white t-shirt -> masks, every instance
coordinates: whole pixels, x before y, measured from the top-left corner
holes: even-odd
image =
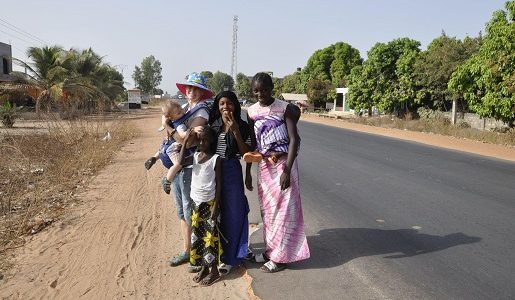
[[[198,205],[203,202],[207,202],[215,199],[216,189],[216,173],[215,169],[216,161],[219,155],[215,154],[208,160],[202,163],[199,163],[198,160],[200,152],[195,152],[193,158],[191,187],[190,196],[194,202]]]

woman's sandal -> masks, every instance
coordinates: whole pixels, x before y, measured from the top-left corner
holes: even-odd
[[[199,282],[200,286],[205,287],[210,286],[221,279],[221,278],[220,274],[216,275],[213,275],[213,273],[210,273],[206,276]],[[217,276],[214,278],[212,277]]]
[[[273,273],[281,271],[285,269],[286,268],[286,264],[279,263],[275,263],[271,260],[266,263],[260,268],[263,272],[268,273]]]
[[[200,283],[209,273],[209,270],[207,268],[203,267],[202,267],[200,271],[193,277],[193,281],[196,283]]]

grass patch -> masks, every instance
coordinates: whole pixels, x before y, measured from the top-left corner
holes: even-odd
[[[492,131],[475,129],[463,123],[458,123],[455,125],[451,125],[448,119],[437,119],[433,120],[429,119],[415,119],[411,120],[407,119],[403,119],[387,116],[383,116],[379,117],[359,117],[346,119],[346,120],[357,123],[373,126],[388,128],[394,128],[404,130],[417,131],[421,132],[438,134],[460,138],[474,140],[494,144],[511,146],[515,146],[515,130],[500,130]]]
[[[80,192],[94,174],[108,164],[113,155],[127,141],[135,136],[135,128],[125,120],[107,120],[101,117],[100,120],[83,119],[71,121],[47,121],[34,126],[27,125],[23,127],[10,129],[0,129],[0,152],[2,156],[0,162],[0,269],[8,268],[7,251],[23,244],[23,235],[35,234],[58,219],[70,204],[76,202],[76,194]],[[109,130],[112,139],[107,141],[102,139]]]

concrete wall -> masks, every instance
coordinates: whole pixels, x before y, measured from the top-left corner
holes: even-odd
[[[0,81],[9,81],[10,79],[10,75],[9,75],[12,71],[12,62],[10,59],[12,55],[12,52],[11,45],[6,44],[0,42]]]
[[[463,121],[467,123],[473,128],[484,130],[489,130],[494,128],[498,128],[507,126],[508,125],[501,121],[497,121],[492,118],[481,118],[477,115],[473,113],[463,113],[465,114],[457,113],[457,124]],[[447,118],[451,119],[451,112],[445,112],[444,114]]]

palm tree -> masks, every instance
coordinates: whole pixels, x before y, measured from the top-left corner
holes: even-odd
[[[57,46],[46,46],[41,48],[37,47],[30,47],[27,52],[27,56],[32,60],[32,63],[27,63],[12,57],[13,61],[26,69],[29,73],[15,72],[10,73],[13,81],[0,87],[4,91],[20,91],[28,93],[36,91],[36,112],[39,117],[42,102],[49,102],[62,96],[63,81],[67,74],[67,70],[61,66],[61,58],[63,51],[61,47]]]
[[[77,105],[84,102],[94,102],[99,99],[106,100],[113,100],[124,91],[123,84],[123,76],[113,68],[102,62],[102,58],[91,49],[81,51],[73,49],[66,51],[58,46],[46,47],[35,47],[28,48],[27,55],[33,62],[29,63],[13,58],[14,62],[27,69],[28,73],[16,72],[10,73],[13,79],[11,83],[0,85],[0,93],[15,91],[29,93],[36,90],[36,113],[39,117],[42,103],[58,102],[64,111],[72,104]]]

